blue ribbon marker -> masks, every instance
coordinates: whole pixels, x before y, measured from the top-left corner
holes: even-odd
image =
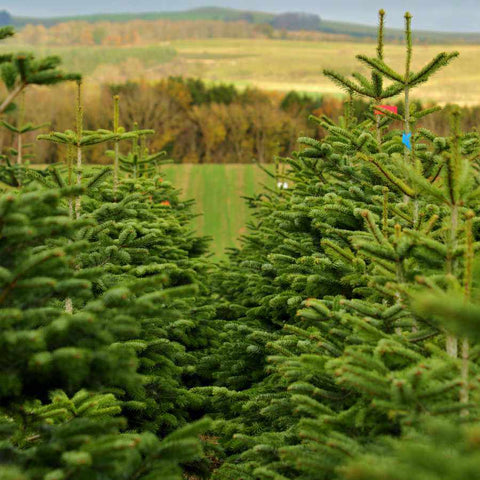
[[[403,133],[402,138],[402,143],[410,150],[412,149],[411,142],[411,133]]]

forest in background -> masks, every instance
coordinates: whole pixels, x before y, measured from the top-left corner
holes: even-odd
[[[144,82],[129,82],[121,84],[89,85],[85,93],[85,127],[91,129],[99,122],[112,128],[111,113],[113,109],[112,94],[120,95],[122,103],[121,123],[129,129],[151,127],[157,132],[148,142],[152,150],[164,150],[174,162],[199,164],[208,163],[229,164],[238,163],[248,164],[254,162],[265,163],[272,162],[276,156],[284,157],[296,150],[298,136],[316,136],[322,138],[325,132],[317,123],[309,120],[309,115],[321,116],[326,115],[336,120],[342,112],[344,102],[341,98],[330,96],[317,96],[292,91],[287,93],[263,91],[251,88],[241,90],[230,84],[208,84],[200,79],[177,77],[170,77],[154,83]],[[34,124],[41,124],[50,119],[51,123],[45,129],[64,130],[69,128],[74,118],[74,104],[64,99],[73,98],[72,85],[62,85],[53,90],[42,87],[30,88],[23,99],[28,108],[21,114]],[[64,153],[63,148],[53,143],[37,142],[32,147],[32,163],[55,163],[62,160]],[[448,109],[423,119],[422,126],[444,134],[449,130]],[[463,107],[462,121],[467,130],[480,124],[480,107]],[[86,152],[86,158],[89,163],[101,164],[110,163],[102,147],[93,147]],[[0,147],[4,153],[14,144],[14,133],[3,127],[0,131]],[[368,104],[360,100],[354,100],[355,114],[361,121],[371,114]],[[16,124],[19,111],[15,111],[6,117],[9,122]],[[27,141],[33,140],[35,133],[25,135]]]
[[[92,23],[79,20],[59,23],[49,27],[42,25],[27,24],[20,32],[16,40],[34,45],[90,46],[99,45],[107,46],[134,45],[150,45],[157,42],[182,39],[225,38],[265,38],[286,37],[288,34],[277,31],[267,24],[252,24],[244,21],[232,22],[225,22],[210,20],[181,20],[177,21],[163,20],[133,20],[123,23],[104,21]]]
[[[218,8],[204,8],[181,12],[129,15],[125,14],[49,19],[19,19],[0,11],[0,24],[13,21],[22,27],[16,36],[6,40],[3,48],[21,52],[29,50],[45,55],[60,53],[65,59],[65,66],[85,76],[86,125],[90,128],[99,121],[111,127],[112,93],[122,97],[121,122],[129,128],[151,126],[157,133],[150,141],[150,148],[165,151],[174,162],[199,164],[268,163],[275,158],[289,156],[296,148],[296,138],[303,135],[323,137],[325,132],[316,123],[309,120],[309,115],[338,118],[343,108],[343,100],[339,89],[327,89],[319,80],[323,68],[335,67],[345,74],[352,68],[349,59],[361,47],[354,42],[371,42],[373,30],[354,31],[347,28],[330,28],[333,24],[314,15],[287,13],[279,15]],[[460,102],[464,104],[463,121],[468,130],[479,123],[480,90],[476,91],[476,45],[468,45],[455,71],[455,89],[450,88],[452,78],[439,76],[438,86],[432,83],[422,102],[426,105]],[[23,101],[29,107],[20,114],[35,124],[50,123],[45,129],[68,129],[74,115],[74,106],[64,98],[73,98],[72,85],[62,85],[54,92],[41,87],[30,88]],[[32,162],[42,164],[59,162],[64,152],[55,144],[38,143],[33,146]],[[447,114],[438,113],[423,121],[423,126],[445,134],[448,126]],[[0,150],[6,154],[14,139],[11,131],[3,128],[0,132]],[[87,161],[97,164],[108,162],[101,148],[95,147],[87,152]],[[355,101],[355,115],[362,120],[372,113],[365,102]],[[388,47],[395,64],[401,61],[402,47],[394,45]],[[428,46],[418,46],[419,61],[430,54]],[[19,112],[13,112],[6,118],[12,125],[18,121]],[[395,43],[397,32],[389,29],[385,34]],[[415,34],[416,43],[424,41],[423,31]],[[441,33],[444,43],[456,37]],[[437,39],[432,36],[427,40],[434,43]]]

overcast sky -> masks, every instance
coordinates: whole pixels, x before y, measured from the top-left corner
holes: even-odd
[[[80,1],[64,0],[0,0],[0,10],[6,9],[15,16],[52,16],[115,12],[142,12],[180,10],[205,6],[226,6],[241,9],[252,9],[272,12],[299,11],[314,13],[325,19],[370,24],[375,24],[377,10],[382,7],[388,12],[388,26],[399,27],[403,26],[402,15],[405,10],[409,10],[414,16],[414,28],[431,30],[473,32],[480,31],[480,0],[314,0],[177,0],[173,2],[169,0],[84,0]]]

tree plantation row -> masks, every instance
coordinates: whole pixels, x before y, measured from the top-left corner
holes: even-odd
[[[14,112],[14,105],[31,86],[73,81],[76,89],[75,118],[69,129],[38,134],[37,141],[62,146],[62,164],[35,171],[24,162],[22,133],[37,131],[38,125],[23,123],[30,106],[16,105],[17,123],[3,123],[18,141],[0,168],[3,192],[0,198],[0,480],[124,479],[307,480],[388,480],[477,478],[480,465],[479,374],[480,306],[479,302],[480,136],[476,130],[462,131],[461,110],[449,107],[450,130],[439,133],[424,126],[439,107],[425,108],[411,101],[411,91],[456,60],[457,52],[441,52],[421,69],[412,70],[411,14],[405,14],[405,69],[393,70],[384,55],[384,11],[380,11],[376,55],[356,57],[371,73],[347,77],[330,70],[324,74],[345,89],[348,97],[340,117],[312,116],[324,135],[299,137],[300,148],[288,158],[276,159],[271,174],[278,186],[246,199],[254,214],[239,248],[231,249],[226,260],[215,262],[208,257],[208,240],[191,232],[192,203],[180,200],[178,190],[160,174],[166,155],[152,148],[154,131],[123,122],[123,94],[113,97],[108,122],[87,126],[81,78],[58,71],[58,60],[13,55],[2,58],[2,77],[8,91],[0,110]],[[85,155],[95,146],[104,150],[105,166],[85,168]],[[358,97],[368,103],[369,109],[357,119],[354,106]]]

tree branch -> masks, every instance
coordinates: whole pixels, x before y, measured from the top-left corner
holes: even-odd
[[[0,114],[2,114],[12,102],[16,96],[20,94],[22,91],[27,85],[25,82],[22,82],[10,92],[6,99],[4,100],[0,106]]]

